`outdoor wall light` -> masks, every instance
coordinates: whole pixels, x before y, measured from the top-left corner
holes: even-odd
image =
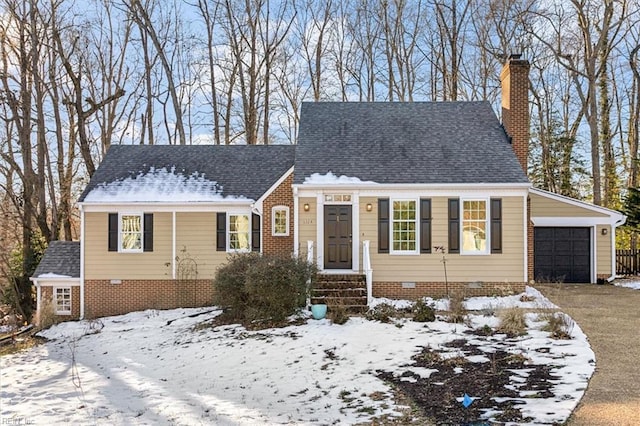
[[[602,236],[603,235],[607,235],[608,234],[608,230],[607,228],[603,228],[601,231]]]
[[[373,205],[371,203],[367,203],[366,206],[366,210],[367,212],[371,212],[373,208]]]
[[[304,211],[307,212],[310,210],[310,205],[307,203],[306,202],[303,206]]]

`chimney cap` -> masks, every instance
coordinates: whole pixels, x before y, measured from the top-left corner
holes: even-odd
[[[512,53],[509,55],[509,59],[512,60],[517,60],[521,59],[522,55],[522,53]]]

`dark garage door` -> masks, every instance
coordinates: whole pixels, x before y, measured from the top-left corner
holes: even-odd
[[[586,283],[591,282],[590,271],[590,228],[578,227],[534,227],[534,273],[536,281],[545,282]]]

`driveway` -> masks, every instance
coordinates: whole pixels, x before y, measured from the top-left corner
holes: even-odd
[[[588,337],[596,358],[596,370],[590,381],[586,394],[566,424],[570,426],[587,425],[640,425],[640,291],[609,285],[575,284],[537,284],[535,287],[576,321]]]

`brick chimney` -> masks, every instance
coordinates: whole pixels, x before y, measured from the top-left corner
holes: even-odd
[[[529,149],[529,107],[528,103],[529,85],[529,73],[530,65],[528,61],[521,58],[521,54],[512,54],[504,65],[500,75],[502,95],[502,122],[506,132],[511,139],[512,145],[517,157],[521,164],[526,175],[527,172],[527,160]]]

